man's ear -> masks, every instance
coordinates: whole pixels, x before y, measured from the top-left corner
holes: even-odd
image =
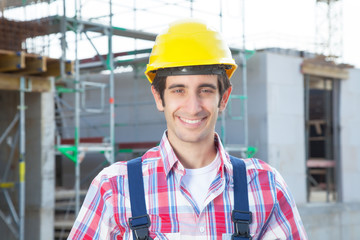
[[[163,112],[164,110],[162,99],[161,100],[160,93],[153,87],[155,86],[151,86],[151,90],[154,97],[154,98],[158,111]]]
[[[230,86],[224,93],[220,102],[219,109],[220,113],[221,112],[226,108],[232,89],[232,86]]]

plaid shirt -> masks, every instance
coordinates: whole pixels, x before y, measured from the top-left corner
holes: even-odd
[[[185,169],[176,156],[168,141],[165,133],[159,146],[149,150],[142,156],[145,197],[148,213],[151,219],[150,236],[155,239],[230,239],[233,232],[233,223],[231,219],[231,214],[233,207],[233,183],[232,164],[216,134],[215,141],[221,160],[217,175],[210,187],[204,204],[205,208],[200,212],[191,195],[180,180],[185,173]],[[127,222],[131,215],[126,162],[118,162],[101,171],[91,184],[81,209],[72,229],[68,239],[132,239],[132,233]],[[249,228],[253,239],[307,239],[306,234],[294,201],[283,179],[277,171],[262,161],[255,159],[246,159],[247,177],[250,210],[254,216]]]

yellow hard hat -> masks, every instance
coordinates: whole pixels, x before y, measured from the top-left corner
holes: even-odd
[[[192,19],[185,20],[177,21],[170,25],[167,31],[158,35],[156,39],[155,44],[152,50],[145,74],[149,81],[152,82],[156,75],[156,71],[160,69],[167,68],[188,66],[209,65],[226,65],[225,70],[229,80],[237,67],[237,66],[231,54],[230,50],[219,33],[211,28],[201,21]]]

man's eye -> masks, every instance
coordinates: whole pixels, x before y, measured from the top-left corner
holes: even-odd
[[[201,92],[204,93],[213,93],[213,90],[211,89],[202,89]]]
[[[177,93],[182,93],[185,92],[181,89],[176,89],[172,92]]]

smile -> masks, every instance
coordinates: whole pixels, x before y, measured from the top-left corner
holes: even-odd
[[[184,118],[179,117],[180,120],[186,123],[191,124],[196,124],[200,123],[203,119],[198,119],[192,120]]]

